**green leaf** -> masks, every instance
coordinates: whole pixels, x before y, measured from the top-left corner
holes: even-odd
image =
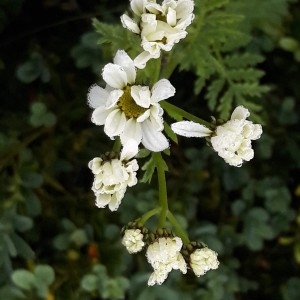
[[[26,270],[20,269],[14,271],[11,277],[14,284],[21,288],[29,291],[30,290],[34,287],[35,281],[36,280],[34,275],[30,272]]]
[[[54,281],[55,277],[55,274],[53,268],[47,265],[39,265],[35,267],[34,272],[35,275],[38,279],[39,283],[42,283],[46,285],[47,286],[51,285]]]
[[[80,247],[86,244],[87,244],[88,240],[86,233],[83,229],[76,229],[70,236],[70,242],[74,243],[77,247]]]
[[[15,215],[13,221],[14,226],[16,229],[17,230],[21,232],[24,232],[32,228],[33,224],[33,220],[31,218],[24,216],[19,215]]]
[[[286,300],[296,300],[300,299],[300,288],[299,290],[300,282],[300,278],[298,277],[291,277],[293,278],[289,278],[284,287],[282,291],[283,299]]]
[[[164,123],[164,129],[167,135],[171,140],[177,144],[178,144],[178,140],[177,136],[173,131],[169,125],[165,122]]]
[[[85,291],[92,292],[96,290],[98,286],[98,281],[96,276],[92,274],[88,274],[84,276],[81,281],[81,288],[85,290]]]
[[[22,185],[26,187],[35,188],[37,188],[41,186],[43,182],[43,176],[33,171],[23,171],[21,174]]]
[[[155,161],[153,157],[153,155],[151,155],[151,158],[143,165],[141,169],[144,171],[145,171],[141,180],[140,181],[144,183],[150,183],[156,167]]]

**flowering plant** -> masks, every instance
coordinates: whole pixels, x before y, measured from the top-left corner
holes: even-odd
[[[135,220],[133,220],[124,227],[122,242],[130,254],[141,252],[145,248],[147,260],[154,270],[148,281],[148,285],[162,284],[173,269],[180,270],[184,275],[189,268],[196,276],[201,276],[211,269],[217,269],[219,265],[217,253],[201,242],[190,241],[189,235],[171,211],[167,191],[166,173],[169,169],[164,158],[172,153],[172,142],[179,143],[177,135],[188,137],[205,137],[210,147],[231,166],[241,167],[244,162],[251,160],[254,156],[251,141],[259,138],[263,132],[260,124],[255,124],[247,119],[250,115],[249,110],[241,104],[234,109],[229,120],[221,121],[214,119],[211,123],[171,103],[176,90],[169,80],[175,66],[168,68],[168,64],[172,64],[172,52],[177,53],[175,48],[188,36],[189,29],[194,19],[194,0],[165,0],[160,4],[152,0],[130,0],[130,7],[133,14],[132,18],[125,14],[121,16],[121,24],[139,39],[142,50],[138,53],[132,49],[136,56],[131,57],[124,49],[117,49],[112,63],[107,63],[102,70],[102,77],[106,87],[92,85],[88,93],[88,104],[93,110],[91,119],[96,125],[103,126],[104,132],[114,143],[112,152],[101,158],[95,158],[88,164],[95,177],[92,189],[95,194],[97,207],[104,208],[107,204],[112,212],[118,209],[127,189],[139,183],[137,173],[139,169],[146,172],[140,182],[150,182],[156,170],[158,185],[158,198],[157,205]],[[145,223],[157,215],[156,228],[150,230]],[[140,169],[138,163],[139,159],[148,159]],[[170,116],[178,122],[171,123],[165,116]],[[182,59],[189,59],[181,53]],[[123,146],[120,157],[116,154],[120,151]],[[247,101],[239,101],[246,105]]]

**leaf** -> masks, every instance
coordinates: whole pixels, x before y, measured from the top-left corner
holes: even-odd
[[[144,171],[145,171],[141,180],[140,181],[144,183],[150,183],[156,167],[155,161],[153,157],[153,155],[151,155],[151,158],[140,168]]]
[[[34,275],[30,272],[26,270],[20,269],[14,271],[11,277],[14,284],[21,288],[29,291],[30,290],[34,287],[35,281],[36,280]]]
[[[98,281],[96,276],[92,274],[88,274],[84,276],[81,281],[81,288],[85,290],[85,291],[92,292],[96,290],[98,286]]]
[[[169,125],[165,122],[164,123],[164,129],[167,135],[171,140],[177,144],[178,144],[178,140],[177,136],[173,131]]]
[[[33,224],[33,222],[31,218],[24,216],[19,215],[15,215],[13,219],[13,222],[15,229],[21,232],[24,232],[32,228]]]
[[[47,265],[39,265],[35,267],[34,272],[34,273],[39,280],[41,282],[48,286],[52,284],[53,283],[55,278],[55,274],[53,269],[51,266]]]
[[[34,252],[25,240],[16,234],[12,234],[11,237],[12,240],[17,250],[19,255],[27,259],[33,259],[35,258],[35,254]]]

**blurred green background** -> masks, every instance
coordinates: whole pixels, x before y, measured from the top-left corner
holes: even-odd
[[[198,279],[189,273],[183,276],[174,271],[163,285],[149,288],[147,282],[151,270],[143,254],[130,256],[121,244],[120,231],[123,226],[154,206],[157,198],[156,179],[129,189],[118,212],[95,208],[94,196],[90,189],[93,178],[87,166],[88,161],[106,151],[110,150],[112,145],[99,127],[90,122],[91,111],[86,104],[86,96],[89,86],[95,82],[101,83],[101,68],[115,56],[108,46],[97,44],[99,37],[92,26],[92,17],[109,24],[120,23],[119,18],[128,7],[128,1],[104,0],[42,0],[0,0],[0,267],[0,300],[22,299],[73,300],[105,299],[160,300],[228,300],[235,299],[300,300],[300,136],[299,129],[300,71],[300,2],[284,0],[244,0],[218,1],[229,3],[222,10],[243,15],[238,29],[252,37],[245,46],[231,51],[237,53],[248,51],[262,56],[258,68],[264,72],[261,82],[269,91],[255,100],[262,106],[255,113],[263,124],[264,133],[261,139],[254,143],[255,159],[239,168],[230,167],[200,140],[180,139],[180,146],[173,144],[168,162],[169,167],[168,182],[170,207],[193,239],[203,241],[219,253],[220,268]],[[218,116],[205,85],[200,89],[194,70],[182,67],[177,68],[170,79],[177,91],[172,102],[209,120],[210,115]]]

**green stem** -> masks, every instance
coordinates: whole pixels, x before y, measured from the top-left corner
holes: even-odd
[[[153,153],[153,155],[156,165],[158,179],[159,191],[159,205],[161,209],[158,222],[158,228],[163,228],[165,223],[168,209],[167,188],[166,184],[165,171],[164,165],[165,163],[162,157],[160,152]]]
[[[120,152],[121,146],[120,137],[117,137],[115,140],[112,150],[112,152],[116,152],[116,153]]]
[[[162,59],[161,57],[162,55],[154,61],[155,65],[155,71],[152,78],[152,85],[153,85],[159,80],[161,71],[161,63]]]
[[[145,213],[139,220],[139,222],[143,224],[143,226],[148,219],[149,219],[153,216],[160,212],[161,208],[159,207],[157,207]]]
[[[202,119],[193,115],[178,107],[165,101],[161,101],[160,104],[163,109],[172,116],[172,112],[185,118],[191,121],[193,121],[197,123],[199,123],[209,128],[211,128],[211,124],[209,122],[205,121]]]
[[[179,223],[173,214],[169,211],[167,213],[167,217],[170,223],[171,223],[175,230],[176,235],[180,237],[185,245],[190,243],[190,241],[187,234],[180,224]]]

